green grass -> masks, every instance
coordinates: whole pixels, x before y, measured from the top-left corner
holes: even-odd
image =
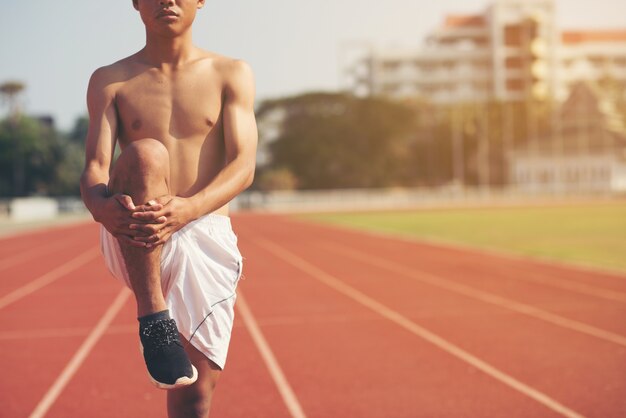
[[[599,267],[626,271],[626,203],[567,206],[515,208],[452,209],[387,212],[315,214],[303,215],[304,219],[347,226],[365,230],[379,231],[416,238],[424,238],[471,245],[477,247],[504,251],[531,256],[586,264]]]

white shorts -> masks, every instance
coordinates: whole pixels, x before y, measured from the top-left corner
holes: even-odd
[[[166,303],[172,317],[176,321],[179,331],[190,343],[223,370],[225,364],[234,317],[234,306],[236,298],[236,287],[242,272],[242,257],[237,247],[237,238],[232,229],[229,216],[210,214],[191,222],[173,234],[163,246],[161,257],[161,280]],[[118,241],[101,225],[101,248],[106,265],[113,275],[130,288],[128,274]]]

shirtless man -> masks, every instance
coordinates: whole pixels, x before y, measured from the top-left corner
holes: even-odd
[[[254,96],[253,76],[247,64],[199,49],[193,45],[191,27],[197,11],[204,6],[205,0],[133,0],[133,6],[139,13],[146,29],[146,46],[138,52],[113,64],[96,70],[90,80],[87,96],[90,121],[86,147],[86,166],[81,179],[81,191],[85,204],[101,227],[101,241],[105,261],[112,273],[132,289],[136,299],[141,343],[149,375],[155,385],[168,390],[168,413],[170,417],[204,417],[208,415],[212,392],[225,361],[234,313],[235,289],[241,274],[241,258],[228,217],[228,202],[251,184],[254,173],[257,134],[253,108]],[[112,158],[117,140],[122,152],[112,167]]]

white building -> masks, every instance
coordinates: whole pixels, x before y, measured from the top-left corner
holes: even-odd
[[[626,192],[626,129],[623,120],[615,109],[612,102],[598,89],[585,82],[581,82],[573,86],[570,96],[561,108],[559,116],[561,129],[557,135],[536,139],[535,143],[514,150],[510,153],[509,164],[511,184],[520,191],[541,193],[550,192],[565,193],[588,192]]]
[[[367,48],[361,56],[350,64],[346,73],[348,88],[358,95],[382,95],[399,98],[421,98],[440,104],[493,100],[513,101],[554,97],[561,101],[565,100],[573,84],[580,80],[592,81],[607,76],[626,82],[626,31],[559,31],[555,22],[555,5],[553,0],[494,0],[483,13],[474,15],[447,15],[442,26],[431,33],[421,48],[414,50],[402,50]]]

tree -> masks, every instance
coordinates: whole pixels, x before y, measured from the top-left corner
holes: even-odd
[[[385,187],[403,184],[411,162],[410,144],[414,137],[416,122],[416,115],[413,108],[405,104],[378,98],[362,99],[343,94],[313,93],[263,103],[258,113],[259,118],[277,107],[283,107],[287,111],[278,137],[270,146],[272,159],[271,168],[285,168],[295,175],[299,188],[312,189],[363,187]]]
[[[19,81],[7,81],[0,85],[0,95],[9,108],[8,117],[0,121],[0,196],[23,196],[32,194],[75,195],[79,193],[78,183],[83,163],[83,140],[86,134],[89,119],[82,117],[77,119],[74,129],[67,136],[60,133],[52,125],[44,123],[39,119],[21,115],[18,97],[27,87]]]
[[[7,196],[22,196],[38,192],[46,192],[47,185],[54,177],[54,168],[57,160],[54,148],[55,131],[47,130],[35,119],[19,115],[18,119],[10,118],[0,121],[0,195]]]
[[[68,135],[68,139],[72,142],[83,145],[86,138],[89,124],[89,118],[86,116],[81,116],[76,119],[73,127]]]
[[[17,127],[20,116],[20,111],[18,103],[18,95],[26,88],[24,83],[17,81],[7,81],[0,85],[0,93],[4,102],[8,103],[9,111],[9,118],[4,129],[6,135],[12,140],[11,149],[12,160],[10,165],[13,169],[12,178],[14,183],[12,188],[18,196],[24,188],[25,175],[24,156],[22,151],[23,147],[21,143],[17,140]]]
[[[0,122],[0,196],[24,196],[33,194],[56,195],[77,195],[79,191],[78,183],[83,166],[83,144],[75,142],[53,128],[42,123],[37,119],[21,115],[17,119],[7,118]],[[19,169],[15,168],[19,162]]]
[[[258,183],[258,188],[263,191],[286,190],[292,190],[296,189],[297,183],[297,179],[293,173],[289,169],[283,168],[276,168],[274,169],[264,170],[259,174]]]

